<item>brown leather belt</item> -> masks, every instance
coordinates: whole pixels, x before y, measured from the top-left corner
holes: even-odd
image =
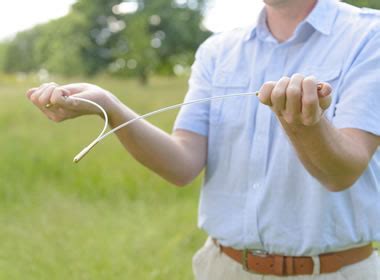
[[[314,264],[312,257],[296,257],[266,254],[264,251],[258,250],[237,250],[233,248],[220,245],[216,239],[213,239],[214,243],[219,247],[222,252],[234,260],[243,265],[244,269],[251,272],[264,275],[286,276],[297,275],[309,275],[313,274]],[[362,247],[354,248],[343,251],[323,254],[319,255],[320,267],[319,273],[332,273],[337,271],[343,267],[349,265],[359,262],[369,257],[374,252],[371,244]]]

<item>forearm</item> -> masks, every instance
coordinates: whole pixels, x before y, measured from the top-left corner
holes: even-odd
[[[341,191],[351,186],[363,172],[367,166],[370,159],[368,152],[363,146],[358,143],[353,135],[349,135],[334,127],[327,119],[323,118],[313,126],[292,126],[280,119],[281,123],[303,164],[308,171],[331,191]]]
[[[197,160],[189,151],[188,144],[185,139],[171,135],[143,120],[139,120],[126,128],[121,129],[116,132],[117,136],[122,144],[135,159],[162,177],[170,182],[180,186],[185,185],[195,178],[201,170],[198,164],[194,164]],[[110,126],[113,128],[137,116],[137,114],[117,100],[113,100],[112,110],[109,111]]]

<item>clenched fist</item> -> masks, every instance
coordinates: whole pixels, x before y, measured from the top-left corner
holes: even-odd
[[[311,126],[319,122],[323,113],[331,104],[331,95],[332,89],[330,85],[326,83],[318,83],[314,77],[305,77],[300,74],[294,74],[291,78],[287,77],[283,77],[277,82],[268,82],[263,85],[259,92],[259,99],[261,103],[268,105],[277,116],[288,124],[291,125],[298,125]]]

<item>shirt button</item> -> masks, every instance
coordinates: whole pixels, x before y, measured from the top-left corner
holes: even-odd
[[[254,190],[258,189],[259,185],[259,184],[256,183],[252,185],[252,189]]]

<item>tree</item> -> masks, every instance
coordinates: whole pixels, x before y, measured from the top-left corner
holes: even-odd
[[[360,7],[366,7],[376,9],[380,9],[380,1],[378,0],[346,0],[343,2],[346,2],[353,5]]]
[[[23,32],[18,33],[14,40],[8,43],[7,47],[5,51],[3,63],[3,68],[5,72],[28,72],[32,71],[37,70],[38,64],[36,61],[34,51],[34,46],[36,41],[40,35],[40,27],[36,27],[31,30]]]
[[[120,4],[123,0],[79,0],[72,6],[72,12],[81,16],[84,22],[83,28],[81,30],[82,36],[86,37],[88,43],[85,48],[82,48],[81,54],[82,58],[85,62],[85,73],[91,75],[102,71],[106,69],[113,59],[111,53],[112,48],[118,35],[112,27],[112,21],[116,19],[113,14],[112,9],[115,5]]]
[[[40,26],[41,35],[36,39],[33,48],[33,52],[36,63],[40,68],[43,68],[51,72],[67,76],[71,76],[80,75],[86,73],[86,62],[82,54],[83,50],[87,48],[91,44],[86,36],[83,36],[83,31],[85,28],[85,21],[78,13],[70,13],[68,16],[52,21],[47,24]]]
[[[193,60],[194,52],[198,46],[210,33],[201,28],[203,2],[190,0],[186,1],[160,0],[152,1],[140,1],[138,11],[132,14],[127,14],[121,18],[126,25],[125,29],[121,31],[121,36],[118,37],[116,46],[113,50],[114,58],[121,64],[115,72],[137,75],[142,83],[146,83],[150,72],[156,72],[164,74],[172,74],[175,66],[185,67],[190,65]]]
[[[0,43],[0,72],[5,72],[5,64],[6,58],[8,54],[8,50],[9,48],[10,42],[5,41]]]

